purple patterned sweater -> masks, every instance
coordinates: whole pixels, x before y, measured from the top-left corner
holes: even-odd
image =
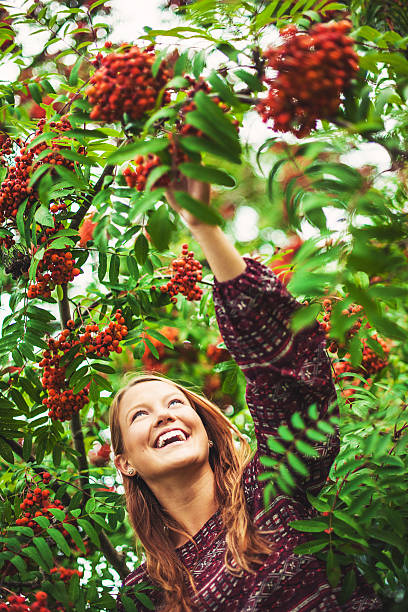
[[[327,580],[324,564],[311,555],[299,556],[293,552],[295,546],[307,540],[307,536],[289,526],[290,521],[311,517],[313,512],[304,495],[306,489],[316,493],[324,483],[331,465],[339,449],[338,436],[332,436],[316,447],[320,456],[310,459],[308,465],[310,476],[307,481],[298,482],[294,497],[278,495],[266,510],[263,501],[263,483],[257,480],[257,475],[264,470],[258,456],[273,454],[267,445],[267,437],[274,434],[280,425],[290,422],[290,417],[295,411],[305,415],[309,406],[315,402],[323,418],[335,396],[329,360],[325,352],[325,338],[317,323],[295,335],[291,333],[289,325],[290,316],[299,305],[271,271],[257,261],[246,259],[246,271],[229,282],[215,282],[214,298],[219,329],[228,349],[242,370],[247,380],[246,400],[254,421],[258,450],[243,474],[245,495],[250,515],[261,529],[277,531],[271,536],[276,544],[276,551],[268,556],[255,575],[244,572],[239,576],[231,575],[224,566],[225,534],[218,510],[193,537],[198,549],[189,541],[177,549],[177,553],[191,572],[198,590],[198,597],[194,596],[194,612],[210,611],[225,612],[266,612],[273,610],[284,612],[323,612],[381,610],[381,605],[370,589],[360,583],[347,604],[340,606]],[[138,585],[149,580],[143,564],[125,578],[122,586]],[[160,610],[160,591],[150,589],[147,593],[154,603],[156,610]],[[140,612],[148,610],[139,601],[135,600]],[[118,595],[118,610],[124,610]]]

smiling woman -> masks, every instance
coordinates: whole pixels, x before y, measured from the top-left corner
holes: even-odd
[[[263,468],[259,457],[265,455],[282,462],[282,455],[272,453],[267,441],[282,425],[290,429],[292,416],[296,411],[308,423],[308,408],[314,403],[323,422],[335,395],[329,360],[325,351],[325,335],[317,323],[294,334],[291,330],[291,316],[300,306],[271,271],[256,261],[242,257],[229,242],[220,228],[203,224],[178,207],[171,189],[167,194],[168,203],[180,213],[203,250],[214,273],[214,301],[219,328],[227,348],[243,371],[247,381],[246,399],[254,421],[258,450],[252,458],[248,443],[216,406],[205,398],[169,380],[151,375],[136,378],[116,395],[110,410],[111,436],[116,468],[122,473],[129,517],[136,535],[145,549],[146,561],[127,577],[122,586],[140,588],[143,582],[154,589],[149,593],[155,609],[164,612],[198,612],[203,610],[237,612],[263,612],[274,609],[283,612],[323,612],[381,610],[380,603],[366,585],[360,581],[348,602],[340,607],[335,590],[328,584],[324,563],[311,555],[294,554],[295,547],[307,540],[307,535],[290,527],[292,520],[310,518],[314,512],[307,499],[306,491],[317,492],[323,485],[339,448],[338,432],[315,444],[314,454],[305,459],[305,471],[290,474],[297,486],[293,497],[280,494],[265,508],[263,483],[257,479]],[[188,179],[182,187],[194,197],[209,205],[209,185]],[[137,610],[147,610],[136,595],[128,592],[137,602]],[[124,610],[119,593],[118,610]]]

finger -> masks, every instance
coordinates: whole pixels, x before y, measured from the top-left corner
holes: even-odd
[[[188,189],[191,196],[207,205],[209,204],[210,200],[210,190],[211,188],[209,183],[205,183],[196,179],[188,179]]]
[[[179,212],[181,209],[177,202],[175,198],[174,191],[173,189],[169,187],[165,192],[166,198],[169,204],[175,211]]]

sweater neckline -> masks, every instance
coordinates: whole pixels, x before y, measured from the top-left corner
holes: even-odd
[[[215,538],[222,530],[222,526],[220,518],[221,511],[219,507],[216,511],[207,521],[193,537],[193,541],[188,540],[187,542],[175,549],[176,551],[181,557],[188,556],[193,552],[197,552],[197,546],[199,551],[200,551],[206,547],[206,545],[211,544]]]

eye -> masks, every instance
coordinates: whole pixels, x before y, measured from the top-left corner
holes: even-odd
[[[182,400],[178,399],[172,399],[171,401],[170,399],[169,405],[168,403],[169,407],[174,403],[174,402],[179,404],[183,404]]]
[[[131,422],[133,422],[138,415],[142,413],[147,413],[145,412],[147,411],[139,409],[141,410],[138,410],[133,414],[131,418]]]

